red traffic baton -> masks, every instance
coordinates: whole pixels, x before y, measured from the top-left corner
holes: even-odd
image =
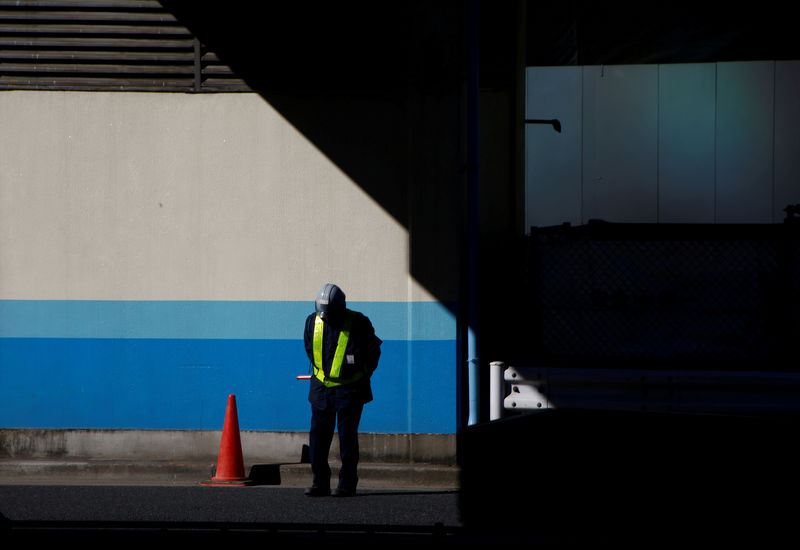
[[[312,375],[308,374],[310,375],[297,375],[297,380],[308,380],[310,379]]]

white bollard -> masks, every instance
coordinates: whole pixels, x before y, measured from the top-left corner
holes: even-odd
[[[490,365],[490,421],[502,418],[503,414],[504,401],[505,397],[505,384],[504,377],[505,363],[501,362],[492,362]]]

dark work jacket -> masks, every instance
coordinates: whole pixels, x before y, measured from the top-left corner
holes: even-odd
[[[349,363],[346,356],[342,364],[341,377],[345,378],[355,369],[363,369],[365,373],[359,380],[350,384],[327,388],[314,375],[313,338],[316,313],[311,314],[306,318],[304,337],[305,348],[310,362],[311,379],[308,400],[318,408],[324,409],[331,406],[339,408],[358,403],[364,404],[373,400],[370,378],[377,367],[381,352],[380,347],[382,342],[376,335],[370,320],[358,311],[354,315],[345,354],[354,357],[354,364]],[[342,324],[340,320],[329,320],[324,323],[322,355],[323,369],[328,374],[335,353]]]

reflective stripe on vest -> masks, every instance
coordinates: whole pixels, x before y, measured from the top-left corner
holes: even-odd
[[[313,338],[313,346],[314,366],[315,376],[327,387],[332,387],[354,382],[360,378],[364,373],[360,371],[356,372],[352,377],[345,379],[339,379],[346,348],[349,338],[353,314],[350,310],[346,310],[346,315],[343,328],[339,335],[337,345],[329,374],[326,378],[324,371],[322,356],[324,321],[317,315],[315,319]]]

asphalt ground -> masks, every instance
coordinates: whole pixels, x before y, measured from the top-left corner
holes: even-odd
[[[372,533],[418,535],[455,534],[459,524],[456,491],[434,491],[362,490],[354,498],[306,497],[302,488],[267,486],[232,487],[135,485],[19,485],[0,485],[0,500],[4,525],[11,534],[31,536],[58,535],[64,537],[126,535],[250,534],[317,535],[324,533]]]
[[[277,542],[329,542],[351,545],[391,542],[444,545],[472,542],[518,542],[519,535],[506,535],[501,527],[495,532],[472,532],[461,522],[459,506],[458,468],[426,464],[361,463],[358,493],[350,498],[304,496],[304,489],[310,482],[309,464],[248,465],[249,486],[207,485],[214,465],[183,463],[139,463],[124,461],[62,460],[22,460],[0,459],[0,529],[3,540],[26,542],[39,541],[62,543],[79,541],[83,544],[172,539],[209,541],[215,538]],[[335,477],[338,464],[330,463]]]

